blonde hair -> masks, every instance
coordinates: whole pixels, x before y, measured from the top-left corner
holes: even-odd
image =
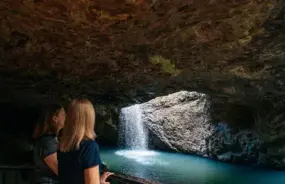
[[[96,136],[95,135],[94,129],[95,123],[95,112],[94,108],[92,104],[89,100],[85,99],[76,99],[71,102],[71,103],[68,108],[67,112],[65,125],[62,132],[62,135],[59,146],[59,150],[62,152],[67,152],[71,151],[75,149],[79,149],[80,144],[82,140],[94,140]]]

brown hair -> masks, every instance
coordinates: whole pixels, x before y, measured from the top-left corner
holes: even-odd
[[[64,106],[62,106],[58,104],[52,104],[44,109],[41,114],[38,121],[35,126],[33,136],[34,139],[37,139],[43,135],[49,133],[56,133],[56,130],[53,124],[53,117],[57,115],[63,107]]]
[[[63,130],[59,148],[61,152],[67,152],[76,149],[78,149],[82,140],[94,140],[96,136],[95,135],[94,129],[95,123],[95,112],[94,108],[92,104],[89,100],[85,99],[74,99],[68,107],[66,119],[65,126]]]

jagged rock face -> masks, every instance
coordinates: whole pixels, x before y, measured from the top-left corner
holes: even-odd
[[[166,96],[159,97],[148,102],[141,104],[141,108],[143,113],[142,117],[144,122],[155,139],[159,139],[162,143],[170,149],[186,153],[191,153],[219,160],[236,163],[258,163],[258,161],[262,146],[262,142],[261,138],[257,132],[253,130],[235,130],[231,128],[227,124],[223,123],[214,124],[211,118],[209,98],[205,94],[183,91]],[[157,145],[158,148],[161,145]]]
[[[256,127],[257,129],[260,133],[263,139],[264,143],[264,148],[263,153],[260,158],[260,163],[266,165],[268,165],[276,167],[280,169],[285,169],[285,138],[284,134],[285,130],[285,122],[284,107],[282,103],[278,103],[272,110],[264,112],[263,114],[260,114],[256,120]]]
[[[214,131],[210,123],[209,102],[206,95],[194,92],[193,93],[183,92],[178,92],[180,93],[175,93],[168,96],[159,97],[148,102],[144,103],[140,105],[142,112],[143,121],[147,126],[150,131],[156,136],[165,144],[170,148],[177,151],[188,152],[193,152],[202,155],[206,156],[207,150],[206,144],[206,140],[212,133]]]
[[[119,128],[118,110],[116,107],[109,105],[103,105],[95,104],[96,117],[95,130],[97,136],[97,140],[100,143],[116,146],[118,142],[118,126]]]
[[[263,142],[258,132],[254,130],[243,130],[235,131],[231,128],[230,128],[228,124],[224,123],[218,123],[215,127],[215,132],[211,136],[207,138],[207,145],[208,149],[209,157],[219,160],[224,161],[236,163],[242,163],[259,164],[260,160],[259,159],[262,152],[262,148]]]
[[[15,0],[11,1],[5,0],[0,2],[0,30],[1,34],[0,41],[0,100],[10,102],[24,102],[28,103],[56,101],[62,98],[74,97],[80,95],[85,95],[97,101],[145,101],[160,95],[178,91],[182,89],[201,91],[212,96],[217,103],[248,103],[248,99],[252,101],[263,99],[275,102],[284,96],[284,66],[282,62],[284,57],[284,2],[277,0],[266,1],[248,0],[188,0],[165,1],[161,0],[100,0],[96,1],[86,0],[71,1],[67,0],[39,0],[29,1]]]

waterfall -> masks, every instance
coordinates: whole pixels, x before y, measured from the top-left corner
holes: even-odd
[[[142,113],[139,105],[135,105],[124,108],[122,108],[120,114],[120,119],[119,140],[119,144],[124,147],[128,149],[139,150],[147,150],[148,147],[147,130],[144,126],[142,120]]]

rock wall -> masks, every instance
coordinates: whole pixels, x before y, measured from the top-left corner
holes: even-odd
[[[243,163],[258,164],[260,155],[262,150],[263,143],[259,133],[253,130],[246,129],[244,130],[235,131],[227,124],[223,123],[219,123],[215,125],[215,130],[211,136],[207,137],[207,142],[206,140],[208,152],[207,156],[218,160],[223,161],[235,163]]]
[[[96,112],[96,116],[95,131],[97,135],[97,141],[102,144],[112,145],[117,145],[118,139],[118,132],[119,118],[118,120],[119,115],[118,108],[114,106],[110,105],[103,105],[95,104],[94,107]]]
[[[256,131],[248,129],[240,130],[235,130],[225,123],[218,123],[214,124],[211,118],[211,105],[209,97],[207,95],[195,92],[190,92],[182,91],[170,95],[156,98],[148,102],[141,104],[143,115],[143,120],[150,132],[152,146],[159,148],[161,147],[170,149],[176,151],[187,153],[191,153],[219,160],[224,161],[238,163],[258,163],[259,156],[262,146],[262,142],[260,136]]]
[[[285,169],[285,117],[284,113],[285,109],[283,105],[278,104],[274,104],[270,109],[270,110],[264,112],[264,111],[260,114],[258,116],[256,120],[256,128],[259,132],[263,139],[264,144],[264,148],[263,152],[260,156],[259,163],[263,165],[267,165],[280,169]]]

